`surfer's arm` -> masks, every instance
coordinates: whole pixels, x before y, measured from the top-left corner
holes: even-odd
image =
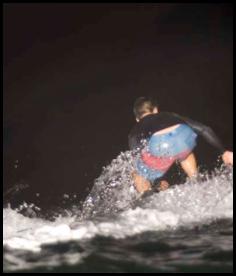
[[[233,152],[226,150],[221,141],[215,133],[211,128],[205,125],[198,122],[193,121],[189,119],[186,122],[196,133],[200,135],[210,144],[218,150],[220,155],[221,155],[223,162],[227,165],[233,165]]]
[[[207,142],[218,150],[225,164],[233,164],[233,152],[229,151],[227,151],[223,145],[223,144],[219,138],[216,134],[210,127],[203,124],[195,121],[191,119],[184,117],[181,116],[177,114],[173,114],[176,116],[180,118],[188,124],[197,134],[202,136]]]
[[[185,117],[181,116],[177,114],[173,114],[177,117],[181,119],[189,125],[197,134],[202,136],[206,141],[214,147],[218,149],[219,153],[222,154],[225,152],[225,149],[222,143],[218,137],[213,130],[209,127],[201,123]]]

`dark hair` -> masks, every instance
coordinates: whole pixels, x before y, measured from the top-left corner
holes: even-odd
[[[157,108],[158,106],[156,102],[153,98],[149,97],[140,97],[136,99],[133,106],[133,110],[134,114],[137,119],[141,119],[141,118],[144,114],[148,112],[151,112],[155,109],[153,108]]]

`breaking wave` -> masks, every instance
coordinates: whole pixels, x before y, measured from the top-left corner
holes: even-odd
[[[30,250],[31,251],[39,252],[44,245],[67,241],[75,241],[79,240],[90,239],[97,235],[106,237],[123,238],[147,231],[153,231],[174,230],[180,227],[190,228],[199,225],[207,224],[220,219],[233,219],[233,168],[222,167],[210,175],[205,175],[199,180],[188,180],[184,183],[173,187],[163,192],[153,194],[148,197],[141,199],[133,187],[131,178],[135,157],[131,152],[128,151],[120,154],[117,158],[112,161],[110,165],[104,168],[100,177],[95,180],[94,186],[84,203],[82,210],[78,210],[78,214],[68,213],[68,215],[59,215],[55,221],[50,221],[40,218],[33,218],[25,217],[16,210],[9,208],[3,208],[3,245],[8,249]]]

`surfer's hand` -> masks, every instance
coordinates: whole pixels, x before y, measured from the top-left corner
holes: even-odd
[[[158,189],[159,191],[163,191],[169,188],[169,183],[167,181],[164,180],[160,181],[160,183]]]
[[[233,165],[233,152],[229,151],[225,151],[223,155],[222,156],[223,162],[227,165]]]

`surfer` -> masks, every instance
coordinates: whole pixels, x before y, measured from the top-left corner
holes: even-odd
[[[166,112],[159,112],[158,106],[154,99],[143,97],[139,97],[134,104],[133,110],[137,122],[131,130],[128,137],[130,150],[137,150],[138,154],[135,171],[132,174],[136,190],[141,193],[151,190],[154,182],[159,179],[159,191],[169,188],[169,183],[162,178],[175,162],[179,162],[184,172],[191,178],[196,177],[198,172],[196,158],[193,151],[196,146],[197,135],[201,135],[204,139],[218,150],[224,163],[228,165],[233,165],[233,152],[226,150],[220,140],[211,128],[200,123],[174,113]]]

